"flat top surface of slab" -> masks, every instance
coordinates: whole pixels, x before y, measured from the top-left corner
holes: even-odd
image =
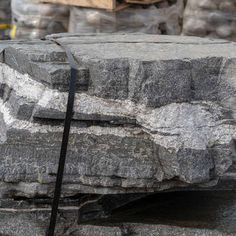
[[[101,58],[106,59],[121,58],[125,58],[145,60],[167,60],[211,57],[235,57],[236,53],[236,44],[232,42],[221,40],[206,39],[194,37],[174,36],[147,35],[143,34],[117,35],[119,34],[111,35],[106,34],[92,35],[85,35],[81,36],[77,35],[63,35],[60,37],[56,35],[58,41],[64,44],[69,45],[70,49],[78,55],[86,55],[91,58]],[[55,36],[50,36],[47,38],[54,37]]]
[[[87,34],[83,35],[71,34],[57,34],[47,36],[47,39],[55,38],[59,42],[69,47],[73,53],[75,53],[76,57],[83,56],[96,59],[105,59],[124,58],[135,59],[144,61],[161,60],[190,59],[209,57],[225,57],[227,58],[236,56],[236,43],[223,40],[219,40],[200,38],[196,37],[176,36],[153,35],[137,34]],[[0,43],[0,51],[5,47],[19,44],[25,48],[29,45],[36,50],[44,50],[42,45],[47,44],[56,44],[52,42],[48,41],[33,40],[35,41],[5,41]],[[54,51],[56,49],[52,46]]]

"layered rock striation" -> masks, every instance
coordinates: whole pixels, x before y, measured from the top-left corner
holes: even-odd
[[[79,64],[79,74],[74,113],[74,120],[71,134],[64,183],[72,192],[97,193],[149,192],[183,186],[208,184],[224,174],[231,164],[236,127],[234,120],[235,110],[234,55],[235,47],[234,43],[193,38],[161,37],[142,35],[119,35],[113,36],[105,35],[91,36],[61,35],[57,40],[69,47]],[[2,61],[0,66],[1,100],[1,148],[0,178],[3,194],[8,194],[13,189],[18,194],[27,196],[42,195],[50,195],[55,178],[66,107],[67,93],[70,70],[65,53],[62,48],[50,41],[50,36],[47,41],[13,42],[1,44],[2,52]],[[63,194],[73,194],[66,190]]]

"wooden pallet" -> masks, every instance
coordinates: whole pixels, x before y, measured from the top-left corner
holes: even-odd
[[[61,4],[77,6],[84,7],[92,8],[105,9],[113,11],[118,11],[123,9],[129,6],[129,4],[150,4],[162,1],[164,0],[124,0],[124,3],[119,3],[115,0],[38,0],[41,2],[50,3]]]
[[[163,1],[164,0],[124,0],[128,3],[139,4],[151,4]]]
[[[113,11],[117,11],[127,7],[129,6],[129,4],[124,2],[125,3],[120,4],[115,0],[40,0],[40,2],[49,3],[62,4],[66,5],[70,5],[84,7],[93,8],[104,9]]]

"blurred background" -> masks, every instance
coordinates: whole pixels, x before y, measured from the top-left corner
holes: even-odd
[[[113,33],[118,32],[131,33],[135,33],[139,32],[151,34],[180,35],[186,35],[215,38],[219,38],[236,41],[236,0],[136,0],[38,0],[0,0],[0,23],[1,39],[27,39],[42,38],[46,35],[54,33],[66,32],[75,33]]]

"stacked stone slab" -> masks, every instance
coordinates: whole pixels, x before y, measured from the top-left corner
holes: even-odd
[[[13,24],[17,25],[16,38],[21,39],[29,39],[42,38],[49,34],[56,33],[67,32],[68,26],[69,15],[69,11],[68,7],[54,4],[44,3],[40,3],[36,0],[12,0],[12,18]]]
[[[236,23],[236,2],[233,0],[223,0],[225,1],[217,0],[201,0],[197,1],[193,0],[188,0],[184,15],[183,33],[186,35],[205,36],[217,38],[221,38],[236,41],[236,33],[235,29]]]
[[[162,1],[152,5],[132,5],[128,8],[115,12],[110,12],[103,10],[75,7],[71,7],[70,14],[69,33],[112,33],[116,32],[123,33],[138,33],[158,34],[179,35],[182,30],[182,22],[184,6],[183,0],[179,0],[175,1]]]
[[[236,87],[234,80],[236,69],[236,43],[195,38],[142,35],[74,35],[62,34],[49,36],[47,40],[23,41],[13,41],[0,44],[1,52],[0,77],[0,128],[0,188],[1,208],[6,221],[11,217],[8,213],[15,210],[14,200],[6,203],[6,199],[30,198],[35,199],[52,197],[60,149],[66,106],[70,68],[64,50],[51,40],[55,39],[69,48],[77,60],[79,73],[77,84],[75,106],[62,193],[63,199],[89,194],[112,195],[131,193],[149,193],[164,190],[173,190],[177,188],[203,188],[215,185],[232,164],[234,141],[236,136],[235,115]],[[24,202],[15,221],[28,223],[39,230],[37,235],[41,235],[47,221],[49,211],[48,202],[43,208],[36,205],[27,205],[29,215],[24,215]],[[78,206],[74,205],[66,209],[65,214],[72,214],[71,218],[61,215],[58,235],[67,235],[62,233],[70,225],[76,224]],[[25,236],[25,228],[9,231],[9,227],[0,227],[1,234]],[[98,212],[98,215],[106,215],[105,207],[92,206],[99,210],[90,212]],[[126,198],[117,205],[121,205],[130,200]],[[41,210],[46,218],[40,217]],[[115,204],[111,204],[110,209],[115,208]],[[0,216],[0,224],[5,225]],[[42,221],[34,221],[38,216]],[[68,222],[62,222],[68,218]]]
[[[153,235],[157,236],[161,235],[170,236],[181,236],[183,235],[194,236],[198,235],[203,236],[234,236],[235,234],[221,232],[216,230],[204,229],[194,228],[182,227],[163,225],[159,224],[159,225],[127,223],[123,224],[115,224],[110,226],[96,225],[83,225],[79,226],[70,234],[66,234],[64,235],[79,236],[103,236],[107,235],[112,236],[124,236],[124,232],[126,235],[149,236],[153,236]]]

